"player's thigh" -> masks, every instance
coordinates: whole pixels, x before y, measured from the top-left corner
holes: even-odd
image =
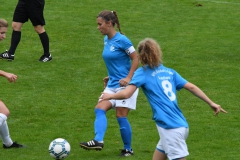
[[[112,107],[112,103],[109,101],[103,100],[105,101],[102,101],[98,102],[96,106],[94,107],[100,109],[107,111],[111,109]]]
[[[167,158],[166,154],[165,154],[157,149],[155,149],[152,160],[167,160]]]
[[[113,106],[115,106],[115,100],[106,100],[102,101],[99,99],[98,98],[98,102],[96,106],[95,107],[95,108],[99,108],[104,110],[107,111],[110,109],[112,109]],[[115,93],[114,89],[109,88],[105,88],[103,92],[113,94],[111,93]],[[98,96],[101,97],[101,95]]]

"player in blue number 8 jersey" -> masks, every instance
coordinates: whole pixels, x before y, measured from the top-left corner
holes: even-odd
[[[183,78],[174,70],[163,66],[162,61],[162,53],[160,47],[156,41],[149,38],[147,38],[139,43],[138,48],[140,62],[142,63],[142,67],[135,72],[133,77],[128,86],[123,90],[115,94],[103,93],[101,97],[102,101],[106,100],[115,99],[122,99],[130,97],[134,93],[137,88],[141,87],[151,106],[153,113],[153,119],[156,123],[160,138],[155,151],[153,155],[153,160],[166,160],[167,158],[170,160],[185,160],[187,155],[189,154],[186,142],[187,137],[189,132],[188,128],[189,128],[188,124],[184,116],[178,106],[177,99],[176,91],[184,88],[186,89],[204,101],[212,108],[216,115],[220,112],[228,113],[219,105],[210,100],[204,92],[195,85],[189,82]]]
[[[105,10],[101,11],[97,17],[98,28],[102,35],[105,35],[104,40],[104,48],[102,54],[108,73],[108,76],[104,78],[104,92],[113,93],[118,92],[126,87],[130,81],[132,77],[134,72],[138,67],[139,61],[134,47],[131,41],[121,32],[119,20],[116,11],[111,11]],[[95,137],[91,140],[87,142],[81,142],[80,145],[83,148],[89,150],[102,150],[104,137],[107,127],[107,123],[106,112],[112,108],[116,108],[116,114],[117,120],[119,124],[120,130],[121,135],[124,146],[121,152],[120,156],[129,156],[133,155],[133,151],[131,146],[132,134],[131,126],[127,118],[127,116],[130,110],[136,110],[136,101],[138,93],[138,90],[136,90],[133,95],[127,99],[119,100],[99,101],[95,108],[95,112],[96,118],[94,124]],[[119,33],[115,29],[115,25],[119,29]]]

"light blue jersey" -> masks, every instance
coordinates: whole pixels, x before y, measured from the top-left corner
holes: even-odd
[[[152,118],[157,124],[159,126],[166,129],[170,129],[182,127],[187,127],[188,129],[188,124],[186,120],[178,106],[177,99],[177,90],[180,90],[188,82],[183,78],[174,70],[166,67],[161,64],[160,66],[153,69],[147,66],[146,69],[142,68],[142,67],[136,70],[132,79],[130,83],[138,87],[142,87],[142,89],[148,100],[151,106],[153,114]]]
[[[126,36],[121,34],[122,33],[117,32],[114,37],[109,40],[107,36],[104,37],[104,47],[102,55],[103,58],[108,71],[109,80],[107,86],[109,88],[118,88],[120,87],[119,80],[126,77],[129,73],[131,66],[131,58],[128,56],[135,51],[135,50],[132,43]]]

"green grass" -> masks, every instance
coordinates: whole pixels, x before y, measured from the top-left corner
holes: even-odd
[[[100,2],[96,0],[87,1],[71,0],[46,0],[45,17],[47,24],[45,28],[50,38],[50,48],[54,61],[47,63],[37,62],[42,53],[41,43],[30,22],[26,23],[22,29],[22,37],[13,62],[0,60],[0,69],[18,74],[18,83],[10,84],[4,78],[0,79],[1,100],[7,105],[11,112],[8,123],[12,139],[25,144],[29,148],[23,149],[4,150],[0,148],[0,160],[7,160],[13,159],[20,160],[45,160],[52,159],[48,153],[48,146],[52,140],[59,137],[67,139],[71,145],[71,152],[68,160],[109,160],[118,159],[119,150],[122,146],[119,130],[114,111],[107,112],[109,126],[105,138],[105,146],[102,152],[86,151],[77,146],[79,142],[89,140],[94,137],[93,126],[95,116],[93,110],[99,96],[103,88],[102,78],[106,75],[106,69],[101,57],[103,37],[97,29],[96,16],[102,9],[117,10],[120,21],[122,31],[130,38],[136,47],[139,41],[147,37],[155,38],[162,47],[165,66],[173,68],[179,72],[183,77],[199,86],[212,100],[218,102],[229,113],[215,117],[209,106],[183,89],[178,94],[179,105],[188,121],[190,126],[190,132],[187,142],[190,154],[186,159],[193,160],[240,160],[239,147],[240,143],[239,112],[240,46],[239,48],[240,27],[240,4],[238,0],[201,0],[197,1],[189,0],[177,0],[115,1],[106,0]],[[152,113],[148,103],[141,90],[138,99],[137,110],[129,113],[129,118],[133,131],[133,138],[132,145],[135,153],[134,157],[128,157],[129,160],[150,160],[159,138],[155,125],[151,118]],[[13,1],[2,1],[0,7],[0,15],[11,23],[13,13],[17,0]],[[11,37],[11,28],[10,26],[7,37],[0,45],[1,52],[9,48]]]

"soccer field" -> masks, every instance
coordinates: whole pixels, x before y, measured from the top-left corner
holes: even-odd
[[[51,160],[48,150],[49,143],[56,138],[64,138],[71,144],[71,152],[67,160],[118,160],[122,144],[118,125],[114,111],[107,112],[108,122],[108,128],[104,141],[104,149],[100,151],[86,151],[79,147],[79,141],[88,141],[94,137],[93,125],[95,116],[94,110],[97,100],[103,89],[103,78],[108,74],[101,56],[103,45],[103,37],[97,29],[96,17],[101,10],[115,10],[118,14],[122,31],[133,43],[136,48],[139,41],[147,37],[157,40],[162,48],[164,65],[178,71],[184,78],[200,87],[211,99],[222,106],[229,113],[216,116],[209,106],[185,90],[178,92],[178,103],[189,123],[190,131],[187,141],[190,154],[186,159],[191,160],[239,160],[240,132],[239,95],[240,65],[240,19],[240,0],[146,0],[142,1],[132,0],[101,1],[93,0],[46,0],[45,10],[46,30],[50,39],[50,50],[53,58],[52,62],[42,63],[38,61],[43,52],[39,38],[32,27],[31,22],[27,22],[22,29],[22,38],[15,55],[15,60],[11,62],[0,59],[0,69],[19,75],[17,83],[11,84],[4,78],[0,78],[0,98],[10,110],[8,121],[11,138],[27,146],[27,148],[6,150],[0,147],[0,160]],[[131,111],[128,117],[132,127],[134,156],[126,158],[130,160],[151,160],[154,151],[159,138],[155,124],[151,119],[152,111],[142,91],[140,89],[136,111]],[[5,18],[9,23],[7,38],[0,43],[0,54],[9,48],[12,33],[11,24],[12,16],[18,0],[3,0],[0,6],[0,18]]]

